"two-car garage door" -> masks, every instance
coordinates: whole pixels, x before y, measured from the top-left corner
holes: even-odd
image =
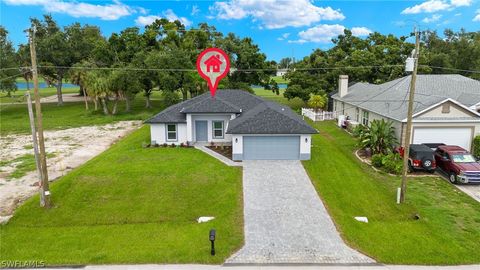
[[[300,149],[300,140],[299,136],[243,136],[243,160],[278,160],[280,159],[285,160],[294,160],[299,159]]]
[[[467,150],[470,150],[472,139],[472,128],[466,127],[459,127],[455,128],[451,127],[446,127],[424,128],[416,127],[413,131],[413,144],[430,143],[443,143],[449,145],[456,145],[461,147]]]

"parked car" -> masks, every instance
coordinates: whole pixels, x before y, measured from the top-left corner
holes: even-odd
[[[444,145],[440,145],[435,152],[435,156],[436,162],[439,168],[445,172],[448,176],[451,183],[476,183],[480,184],[480,165],[470,153],[466,150],[458,146]]]
[[[436,168],[436,161],[434,155],[434,151],[426,145],[420,144],[411,144],[409,152],[409,172],[413,172],[417,170],[424,170],[430,173],[434,172]],[[404,151],[400,151],[402,157]]]

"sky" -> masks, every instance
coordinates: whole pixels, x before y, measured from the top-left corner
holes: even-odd
[[[199,23],[206,22],[224,33],[232,32],[241,37],[251,37],[268,59],[278,61],[284,57],[304,58],[317,48],[326,49],[332,47],[331,39],[342,33],[345,28],[350,29],[355,36],[364,37],[373,32],[398,36],[407,35],[413,31],[413,27],[417,26],[422,30],[436,30],[441,34],[446,28],[457,30],[464,28],[468,31],[480,31],[480,0],[455,0],[385,1],[371,0],[367,1],[351,0],[322,1],[300,0],[231,0],[223,1],[207,0],[199,1],[145,0],[141,1],[127,0],[113,0],[108,1],[94,0],[0,0],[0,24],[9,31],[9,39],[16,45],[27,42],[24,30],[30,26],[29,17],[41,18],[43,14],[51,14],[58,23],[63,26],[76,22],[100,26],[103,34],[108,37],[111,33],[120,31],[127,27],[137,26],[141,29],[159,17],[164,17],[170,20],[181,20],[188,28],[194,27]]]

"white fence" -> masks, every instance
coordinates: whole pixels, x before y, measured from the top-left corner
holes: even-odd
[[[314,110],[307,108],[302,108],[302,115],[307,117],[314,121],[334,120],[337,117],[336,112],[331,112],[323,111],[315,112]]]

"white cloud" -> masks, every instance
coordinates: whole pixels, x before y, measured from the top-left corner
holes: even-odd
[[[367,36],[373,32],[373,31],[365,27],[354,27],[350,30],[352,31],[352,35],[357,36]]]
[[[478,22],[480,22],[480,8],[478,11],[477,9],[477,14],[476,15],[473,19],[473,21]]]
[[[429,17],[426,17],[421,21],[425,23],[431,23],[436,22],[443,16],[439,14],[433,14],[433,15]]]
[[[328,43],[334,38],[341,34],[343,34],[345,27],[341,25],[337,24],[331,25],[323,24],[308,29],[304,31],[301,31],[298,35],[302,43],[307,41],[309,42],[324,43]]]
[[[191,21],[184,17],[179,17],[170,9],[166,9],[162,14],[164,15],[157,15],[139,16],[135,21],[136,24],[142,26],[148,25],[154,22],[155,20],[160,19],[163,17],[172,22],[176,20],[178,20],[187,27],[191,25],[192,23]]]
[[[210,7],[210,11],[219,19],[230,20],[234,20],[243,19],[249,16],[254,21],[259,21],[262,27],[270,29],[276,29],[291,26],[296,27],[307,26],[322,20],[343,20],[345,17],[340,10],[335,10],[330,7],[320,7],[313,4],[313,1],[307,0],[265,0],[261,1],[245,0],[231,0],[227,2],[216,2]]]
[[[457,7],[466,6],[470,6],[472,2],[472,0],[451,0],[451,5]]]
[[[99,18],[103,20],[116,20],[122,17],[130,15],[138,12],[142,13],[146,11],[142,8],[131,7],[122,3],[118,0],[114,0],[113,3],[104,5],[81,2],[69,2],[61,0],[4,0],[7,5],[33,5],[42,6],[46,12],[59,13],[63,13],[75,17],[84,17]]]
[[[185,17],[180,17],[175,14],[172,9],[168,9],[164,11],[163,14],[168,20],[173,22],[173,21],[177,20],[179,21],[187,27],[191,25],[193,23]]]
[[[336,24],[331,25],[325,24],[321,24],[300,32],[298,34],[299,40],[289,40],[288,43],[298,43],[302,44],[307,42],[322,43],[330,43],[332,39],[338,37],[338,35],[343,35],[346,28],[342,25]],[[368,36],[373,31],[365,27],[353,27],[351,30],[353,36]]]
[[[197,5],[193,5],[192,7],[191,14],[193,16],[199,13],[200,11],[200,10]]]
[[[430,0],[419,4],[405,9],[400,13],[405,14],[412,14],[427,13],[431,13],[448,9],[450,6],[448,3],[442,0]]]
[[[472,5],[473,0],[451,0],[449,4],[446,0],[429,0],[419,4],[405,9],[400,13],[405,14],[411,14],[428,13],[432,13],[440,11],[448,10],[452,10],[458,7],[463,7]]]

